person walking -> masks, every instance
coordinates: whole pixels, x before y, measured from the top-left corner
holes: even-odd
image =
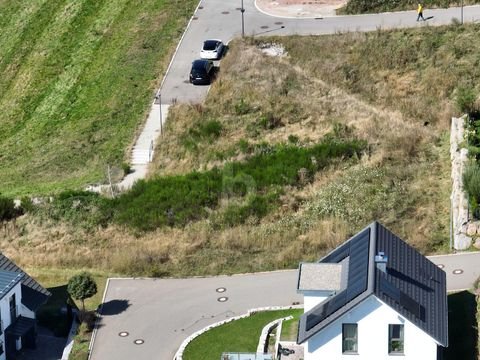
[[[421,18],[424,22],[425,20],[425,18],[423,16],[423,8],[422,4],[419,3],[418,5],[417,12],[418,13],[417,20],[418,22]]]

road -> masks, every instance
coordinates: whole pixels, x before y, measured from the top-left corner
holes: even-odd
[[[241,35],[241,25],[240,0],[202,0],[180,45],[160,91],[162,95],[162,104],[169,104],[173,102],[190,103],[200,102],[204,100],[209,88],[205,86],[193,86],[188,81],[191,62],[199,56],[200,48],[206,38],[220,38],[226,42]],[[380,28],[385,29],[415,27],[434,25],[450,24],[453,18],[460,18],[460,8],[425,10],[424,17],[434,17],[425,22],[416,22],[416,11],[411,11],[351,16],[342,16],[319,19],[304,19],[278,18],[262,13],[255,7],[254,0],[244,0],[245,11],[245,31],[246,35],[260,36],[265,35],[308,35],[331,34],[350,31],[372,31]],[[480,6],[470,6],[464,8],[464,18],[466,22],[473,22],[480,18]]]
[[[185,338],[208,325],[230,317],[246,313],[249,309],[270,306],[289,306],[296,302],[302,302],[303,298],[296,293],[297,277],[297,270],[204,278],[178,279],[110,279],[105,294],[103,314],[98,330],[91,356],[91,360],[111,360],[136,359],[141,360],[172,359],[176,351]],[[471,287],[474,280],[480,276],[480,252],[428,257],[436,264],[442,266],[447,275],[447,287],[449,291],[463,290]],[[137,345],[133,342],[139,339],[144,340],[143,344]],[[122,332],[127,332],[128,336],[124,337],[118,336]],[[220,297],[226,297],[228,301],[220,302]],[[218,288],[225,288],[225,292],[217,292]]]
[[[288,306],[295,302],[303,301],[301,296],[296,293],[297,271],[280,271],[276,272],[243,275],[223,276],[208,278],[174,279],[110,279],[106,293],[102,317],[97,333],[91,359],[96,360],[125,360],[129,359],[146,360],[171,360],[176,351],[185,338],[208,325],[228,318],[246,313],[249,309],[277,305]],[[133,342],[139,338],[145,342],[138,346]],[[125,338],[118,335],[122,332],[129,332]],[[221,297],[228,298],[225,302],[219,301]],[[225,292],[219,292],[218,288],[225,288]]]

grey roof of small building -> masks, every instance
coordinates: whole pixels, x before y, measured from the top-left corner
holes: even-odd
[[[336,291],[342,289],[342,264],[320,263],[301,263],[299,269],[299,275],[297,289],[300,291],[317,290]]]
[[[9,271],[0,270],[0,299],[2,299],[16,284],[20,282],[22,278],[21,274]]]
[[[297,343],[303,343],[370,296],[374,295],[433,338],[436,342],[444,347],[448,346],[448,314],[446,284],[446,273],[394,234],[376,221],[320,260],[319,263],[338,263],[348,260],[348,278],[346,288],[301,316],[300,320]],[[375,256],[380,252],[384,252],[388,258],[386,273],[375,266]]]
[[[12,261],[2,253],[0,253],[0,271],[4,271],[13,272],[17,273],[21,275],[22,289],[22,303],[30,309],[30,310],[35,311],[42,305],[46,302],[51,295],[51,293],[40,285],[40,284],[31,277],[20,268]]]

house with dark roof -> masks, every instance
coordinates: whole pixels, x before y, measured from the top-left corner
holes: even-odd
[[[34,348],[36,340],[36,312],[41,305],[43,305],[51,294],[38,283],[4,255],[0,253],[0,360],[6,360],[13,359],[16,352],[24,348]]]
[[[304,313],[300,318],[297,342],[304,345],[305,360],[313,360],[360,359],[365,360],[388,359],[400,356],[404,359],[436,360],[441,348],[448,346],[446,273],[397,236],[377,222],[374,222],[316,263],[300,263],[297,288],[304,296]]]

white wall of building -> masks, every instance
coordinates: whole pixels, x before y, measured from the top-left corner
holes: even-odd
[[[306,291],[300,291],[304,296],[304,310],[305,312],[309,311],[314,307],[325,300],[326,299],[330,296],[334,294],[335,293],[331,291],[317,290],[310,290]]]
[[[403,360],[436,360],[437,352],[437,344],[431,337],[404,318],[387,305],[372,295],[333,323],[308,340],[305,344],[305,360],[338,360],[342,359],[355,360],[371,360],[400,359],[398,355],[388,355],[388,324],[404,324],[404,355],[399,355]],[[342,354],[342,323],[358,323],[358,355]]]
[[[12,322],[10,314],[9,299],[15,294],[16,301],[17,307],[17,311],[20,311],[21,306],[19,306],[21,303],[21,281],[17,285],[9,291],[0,301],[0,314],[3,325],[2,329],[2,333],[0,336],[0,340],[3,344],[3,353],[0,357],[0,360],[6,360],[5,347],[5,330]]]

